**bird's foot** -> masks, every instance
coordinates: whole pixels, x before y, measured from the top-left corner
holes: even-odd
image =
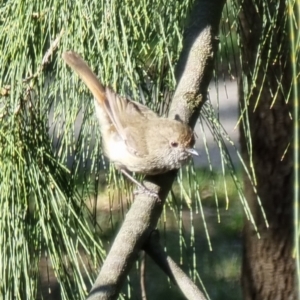
[[[131,181],[137,185],[138,189],[134,191],[134,194],[145,194],[149,196],[154,198],[155,199],[159,199],[157,200],[161,201],[159,197],[158,193],[152,191],[147,188],[142,184],[130,175],[126,170],[122,169],[120,171]]]
[[[159,199],[159,197],[158,193],[152,191],[148,189],[141,184],[139,184],[138,187],[138,189],[134,191],[134,193],[135,195],[140,194],[146,194],[148,196],[152,197],[156,199]]]

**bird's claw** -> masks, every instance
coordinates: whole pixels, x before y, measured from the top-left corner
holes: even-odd
[[[139,185],[138,187],[139,188],[134,191],[134,193],[135,195],[140,194],[146,194],[148,196],[152,197],[156,199],[159,199],[159,197],[157,193],[150,190],[143,186]]]

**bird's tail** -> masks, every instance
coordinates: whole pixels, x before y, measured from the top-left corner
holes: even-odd
[[[92,93],[99,105],[103,105],[106,99],[106,95],[104,86],[102,85],[96,76],[87,64],[80,56],[80,55],[75,52],[71,51],[67,51],[62,54],[62,57],[69,67],[70,67],[76,72],[86,85]]]

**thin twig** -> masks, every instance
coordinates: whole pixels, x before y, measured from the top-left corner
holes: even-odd
[[[190,300],[195,299],[202,300],[206,300],[206,298],[202,292],[198,288],[194,282],[186,275],[176,263],[164,250],[159,241],[159,234],[157,230],[154,230],[144,247],[144,250],[166,274],[174,284],[178,286],[186,298]]]
[[[40,74],[44,69],[47,64],[49,64],[50,60],[50,58],[54,52],[58,47],[58,45],[62,36],[64,32],[64,29],[61,29],[60,33],[58,35],[55,39],[50,45],[49,49],[46,52],[38,69],[34,74],[23,79],[23,83],[26,83],[30,80],[39,76]]]
[[[64,29],[61,29],[60,33],[58,35],[55,39],[50,45],[49,49],[48,49],[43,57],[42,61],[37,70],[34,74],[27,77],[21,82],[25,83],[28,83],[31,79],[36,78],[39,76],[44,69],[46,65],[50,63],[50,58],[58,47],[58,45],[62,36],[64,32]],[[0,95],[4,97],[5,97],[9,96],[11,88],[11,86],[9,85],[4,85],[6,86],[0,88]],[[26,91],[26,94],[30,93],[31,87],[28,87]]]
[[[147,300],[146,285],[145,278],[146,262],[146,258],[145,251],[142,251],[141,254],[140,272],[140,278],[141,292],[141,296],[142,300]]]

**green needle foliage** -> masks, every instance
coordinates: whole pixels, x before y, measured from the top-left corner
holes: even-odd
[[[165,112],[167,108],[160,105],[164,91],[174,89],[175,82],[172,68],[180,53],[183,25],[191,1],[173,1],[167,5],[162,1],[155,1],[150,5],[144,1],[3,1],[0,5],[0,86],[1,90],[0,107],[0,206],[1,210],[0,225],[0,256],[1,260],[0,291],[2,299],[35,299],[41,296],[41,288],[39,263],[43,257],[49,259],[55,275],[60,284],[61,299],[81,299],[85,297],[105,254],[102,243],[98,236],[100,229],[96,219],[97,198],[100,179],[99,172],[108,167],[103,159],[97,123],[93,115],[93,104],[88,93],[62,62],[61,52],[71,49],[78,51],[88,61],[104,83],[109,83],[121,94],[128,94],[137,99],[142,98],[145,103],[160,112]],[[106,182],[119,185],[113,172],[107,172]],[[75,125],[77,120],[80,124],[76,134]]]
[[[94,115],[92,96],[61,60],[62,51],[75,50],[85,58],[104,84],[109,84],[119,93],[140,101],[161,114],[166,114],[175,84],[174,68],[182,47],[182,37],[187,15],[194,1],[131,1],[78,0],[72,1],[53,0],[43,1],[4,0],[0,4],[0,193],[0,294],[3,299],[35,299],[41,297],[42,278],[40,263],[43,258],[48,258],[51,266],[60,285],[61,299],[84,299],[105,256],[105,250],[100,237],[105,237],[98,210],[108,204],[104,212],[109,214],[108,224],[114,232],[116,226],[115,207],[123,217],[132,199],[132,191],[103,158],[97,120]],[[200,282],[195,233],[195,215],[199,213],[205,220],[198,176],[192,166],[179,176],[179,192],[171,194],[168,204],[177,221],[180,262],[187,262],[191,276]],[[207,122],[218,144],[222,161],[222,185],[227,208],[230,196],[227,175],[232,176],[234,185],[243,204],[247,217],[253,221],[226,146],[231,141],[219,122],[216,112],[208,104],[204,107],[202,121]],[[235,50],[237,24],[228,22],[237,17],[237,9],[227,9],[224,13],[219,63],[232,77],[237,65]],[[217,212],[217,220],[220,221],[217,185],[221,183],[212,178],[212,193]],[[189,211],[188,237],[184,228],[183,211],[187,206]],[[204,229],[210,250],[212,248],[208,227],[205,221],[201,224]],[[188,183],[183,185],[185,175]],[[132,292],[128,286],[128,296]],[[101,191],[105,184],[105,192]]]
[[[300,83],[299,79],[300,75],[300,37],[299,28],[300,10],[300,6],[299,2],[295,1],[288,1],[288,12],[289,31],[291,52],[292,72],[293,76],[292,83],[292,99],[293,103],[294,137],[293,148],[294,146],[294,216],[295,238],[295,247],[296,269],[298,288],[299,290],[300,274],[300,258],[299,219],[299,202],[300,188],[299,184],[300,180],[300,161],[299,163],[300,155],[300,136],[299,113],[299,103]],[[297,25],[297,20],[298,22],[298,28]]]

